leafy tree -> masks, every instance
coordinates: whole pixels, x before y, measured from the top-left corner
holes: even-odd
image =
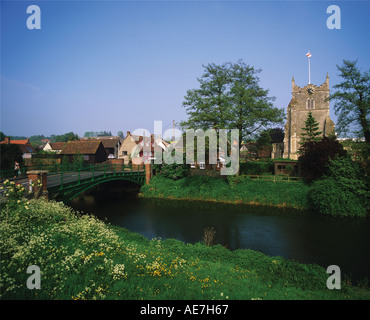
[[[284,138],[284,130],[281,128],[278,127],[274,128],[268,129],[269,135],[270,133],[271,141],[272,143],[276,143],[283,142]]]
[[[6,137],[4,133],[1,131],[0,134],[0,142],[5,140],[5,136]]]
[[[352,216],[365,216],[370,208],[369,183],[364,171],[358,162],[352,161],[351,157],[347,156],[345,157],[339,157],[329,160],[327,167],[327,173],[323,178],[316,181],[311,185],[309,192],[309,199],[314,209],[322,213],[333,215]]]
[[[74,132],[70,132],[62,135],[59,135],[55,136],[55,142],[66,142],[75,140],[79,140],[79,139],[78,135],[73,133]]]
[[[239,143],[246,139],[259,130],[271,124],[280,123],[284,120],[284,113],[282,109],[275,108],[272,103],[275,99],[275,97],[268,97],[269,91],[260,87],[258,75],[261,71],[260,69],[257,70],[252,67],[247,65],[240,60],[238,63],[230,64],[230,76],[231,80],[230,95],[232,120],[230,121],[229,128],[234,128],[239,129],[240,136],[239,139]]]
[[[102,136],[112,136],[112,135],[111,131],[107,132],[109,131],[99,131],[101,132],[97,132],[96,136],[99,136],[97,137]]]
[[[303,144],[301,150],[301,154],[298,159],[300,163],[301,167],[301,172],[304,177],[310,181],[316,180],[320,178],[327,173],[327,165],[330,159],[334,159],[337,155],[341,157],[346,155],[347,153],[343,148],[343,146],[336,140],[326,137],[319,141],[308,141]]]
[[[321,140],[321,136],[322,132],[320,131],[319,130],[319,123],[316,121],[311,112],[309,112],[307,118],[305,122],[305,127],[301,129],[305,131],[301,134],[301,144],[303,144],[306,142],[314,141],[317,142]]]
[[[259,149],[265,146],[271,146],[272,142],[271,137],[268,131],[267,130],[263,130],[265,131],[262,131],[256,141],[257,147]]]
[[[213,63],[207,65],[203,65],[204,71],[203,75],[197,79],[200,85],[199,89],[188,90],[183,105],[186,109],[189,119],[180,123],[181,126],[185,128],[206,130],[210,128],[217,129],[225,129],[231,118],[230,110],[231,106],[228,94],[228,90],[231,80],[229,74],[228,64],[217,65]]]
[[[236,63],[225,63],[221,65],[211,64],[204,66],[204,72],[201,78],[197,79],[200,84],[199,89],[188,90],[183,104],[189,117],[188,121],[183,121],[180,125],[184,128],[201,129],[206,130],[211,128],[216,129],[239,129],[239,144],[260,129],[273,123],[281,123],[284,118],[283,110],[273,107],[272,103],[274,97],[268,97],[268,90],[262,89],[259,85],[259,79],[256,75],[262,70],[257,70],[247,65],[240,60]]]
[[[278,128],[271,128],[261,131],[256,140],[256,142],[259,147],[266,146],[271,146],[272,143],[276,143],[283,142],[284,138],[284,130],[280,128],[276,127]]]
[[[368,71],[362,73],[357,66],[357,60],[355,61],[343,60],[343,66],[337,66],[340,73],[339,76],[343,78],[343,82],[334,86],[334,88],[339,89],[329,96],[329,99],[336,101],[334,106],[335,114],[338,115],[337,128],[338,132],[346,133],[350,131],[350,124],[356,124],[360,129],[357,133],[365,137],[366,144],[370,144],[370,125],[369,121],[370,111],[370,72]]]
[[[90,131],[88,131],[84,133],[84,137],[95,137],[96,136],[96,132]]]

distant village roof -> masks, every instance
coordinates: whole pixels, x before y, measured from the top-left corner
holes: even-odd
[[[30,144],[29,138],[28,138],[25,140],[13,140],[8,137],[5,137],[4,141],[1,142],[1,144],[21,144],[25,145],[26,144]]]
[[[1,144],[15,144],[19,146],[22,153],[32,153],[35,151],[31,144],[30,143],[28,138],[25,140],[12,140],[8,137],[5,137],[5,140],[1,142],[0,143]]]
[[[49,141],[49,144],[52,150],[62,150],[63,148],[66,144],[66,142],[58,142],[50,143]]]
[[[60,154],[96,154],[97,151],[99,147],[102,143],[101,141],[93,140],[86,140],[82,141],[76,140],[78,141],[69,141],[62,150]]]
[[[120,136],[100,136],[102,137],[82,138],[81,141],[102,141],[104,148],[114,148],[116,145],[118,141],[123,140]]]

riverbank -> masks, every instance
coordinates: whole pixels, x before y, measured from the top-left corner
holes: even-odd
[[[159,198],[183,200],[196,200],[227,203],[260,205],[284,208],[304,209],[309,209],[308,196],[309,186],[301,181],[290,182],[284,181],[275,181],[253,180],[247,176],[226,180],[221,178],[212,177],[194,176],[182,178],[176,181],[160,176],[154,176],[151,180],[149,185],[144,185],[140,190],[139,197],[150,198]]]
[[[42,199],[21,203],[10,211],[3,208],[1,212],[1,295],[2,299],[128,299],[132,300],[149,299],[172,300],[219,299],[224,300],[281,299],[370,299],[370,293],[366,288],[353,287],[343,281],[341,290],[329,290],[326,286],[328,275],[325,269],[316,265],[305,265],[278,257],[270,257],[252,250],[240,250],[230,251],[219,245],[208,247],[201,243],[189,244],[173,239],[160,240],[156,239],[151,240],[122,228],[109,225],[91,216],[79,214],[61,203],[51,201],[47,202]],[[25,285],[29,276],[26,271],[30,265],[37,265],[41,272],[41,290],[29,290]]]

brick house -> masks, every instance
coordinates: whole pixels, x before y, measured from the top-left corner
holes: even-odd
[[[126,137],[122,143],[118,153],[118,158],[123,159],[125,164],[130,163],[131,160],[134,163],[141,163],[141,161],[151,160],[154,159],[154,152],[156,145],[160,147],[162,151],[167,149],[166,148],[170,145],[159,137],[155,139],[153,134],[149,137],[145,137],[136,135],[131,135],[129,130]],[[150,149],[150,151],[143,150],[145,149]],[[143,147],[145,143],[145,148]]]
[[[12,140],[8,137],[5,137],[4,141],[0,142],[0,144],[9,144],[18,145],[22,153],[22,158],[24,159],[31,158],[33,153],[35,153],[35,151],[30,142],[28,137],[26,140]]]
[[[82,138],[81,141],[102,141],[104,147],[108,155],[108,159],[118,159],[119,151],[120,148],[124,140],[122,137],[118,136],[101,136],[103,137],[86,138]]]
[[[76,140],[78,141],[69,141],[64,147],[60,153],[61,156],[67,156],[70,162],[72,162],[75,156],[79,155],[83,156],[84,163],[94,164],[95,163],[101,163],[107,160],[108,155],[103,145],[102,141],[93,140],[93,141],[88,140],[82,141]]]

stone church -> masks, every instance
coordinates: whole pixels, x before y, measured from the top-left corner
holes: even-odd
[[[284,143],[274,144],[273,147],[272,158],[277,158],[281,157],[296,160],[298,159],[298,151],[300,147],[301,135],[305,126],[305,122],[310,111],[315,119],[319,124],[319,131],[321,131],[323,136],[328,136],[334,133],[335,126],[329,115],[329,77],[327,74],[326,80],[322,85],[318,86],[311,84],[309,84],[304,87],[300,87],[296,85],[293,76],[292,83],[292,98],[287,108],[287,121],[284,130]]]

